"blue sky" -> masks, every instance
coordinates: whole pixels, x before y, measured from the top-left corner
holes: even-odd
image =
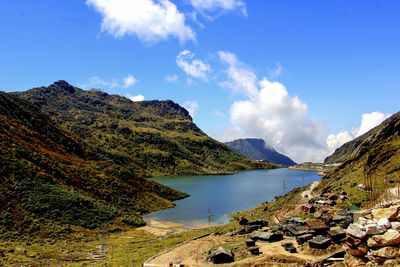
[[[298,161],[321,160],[336,147],[374,126],[389,115],[399,111],[398,107],[400,76],[400,1],[303,1],[197,0],[92,0],[85,1],[39,0],[5,0],[0,2],[0,90],[8,91],[25,90],[38,86],[47,86],[60,78],[85,89],[101,88],[105,91],[131,97],[135,100],[170,99],[194,111],[194,120],[205,132],[222,142],[241,137],[256,137],[265,139],[268,143]]]

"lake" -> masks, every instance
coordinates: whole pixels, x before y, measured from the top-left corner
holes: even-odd
[[[153,219],[161,221],[167,221],[183,223],[188,226],[209,225],[208,215],[209,209],[211,213],[211,225],[221,225],[229,222],[228,214],[232,214],[236,211],[248,210],[266,201],[270,201],[274,200],[274,196],[281,195],[288,192],[294,188],[299,187],[320,179],[316,172],[312,171],[306,171],[292,170],[285,168],[280,169],[242,171],[235,175],[184,176],[150,178],[150,179],[184,192],[190,194],[190,197],[181,200],[175,201],[176,207],[151,213],[146,215],[144,219]]]

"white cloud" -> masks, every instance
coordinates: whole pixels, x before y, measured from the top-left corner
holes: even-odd
[[[166,82],[173,83],[177,81],[178,80],[178,76],[175,74],[171,75],[166,75],[164,79]]]
[[[348,131],[344,130],[338,133],[337,135],[331,134],[327,137],[326,143],[331,153],[337,148],[344,144],[365,133],[382,123],[386,119],[392,115],[390,114],[385,114],[381,112],[373,112],[371,113],[366,113],[362,115],[360,127],[352,129],[351,133]]]
[[[134,86],[138,81],[133,75],[129,74],[128,76],[122,78],[123,82],[123,83],[122,87],[126,88]]]
[[[337,148],[350,141],[354,138],[348,131],[342,130],[344,131],[340,131],[337,135],[332,134],[328,135],[326,142],[327,145],[330,151],[331,152],[332,152]]]
[[[133,96],[129,94],[125,95],[132,101],[134,102],[143,101],[145,100],[145,97],[143,95],[139,94],[135,96]]]
[[[282,68],[281,64],[278,62],[275,63],[275,68],[271,70],[270,70],[269,74],[269,78],[273,80],[274,79],[275,79],[281,75],[283,69]]]
[[[221,10],[224,11],[240,11],[243,15],[247,16],[247,11],[246,6],[244,2],[239,0],[190,0],[191,3],[194,8],[198,11],[204,15],[203,13],[208,12],[216,12]]]
[[[211,69],[210,65],[209,65],[198,59],[194,59],[195,56],[196,55],[188,50],[183,50],[185,51],[180,52],[176,59],[177,64],[188,76],[205,80],[207,80],[207,76]]]
[[[196,112],[199,107],[198,103],[196,102],[198,101],[186,101],[183,105],[188,111],[191,117],[194,118]]]
[[[235,92],[239,92],[245,94],[246,96],[253,97],[257,95],[258,91],[257,82],[257,78],[253,71],[251,70],[238,60],[235,54],[228,52],[221,51],[218,53],[222,62],[228,65],[226,73],[229,79],[219,84],[223,87],[227,87],[231,89]]]
[[[307,160],[316,161],[321,161],[326,152],[324,129],[323,125],[307,118],[307,105],[296,96],[290,96],[284,85],[278,82],[273,82],[265,78],[258,80],[254,72],[248,67],[238,60],[235,54],[227,52],[219,52],[220,59],[229,66],[226,71],[227,78],[221,85],[245,96],[245,100],[237,101],[233,103],[229,111],[230,115],[231,127],[225,131],[222,141],[229,141],[233,139],[251,137],[263,138],[267,144],[288,155],[296,161],[303,161]]]
[[[180,42],[184,42],[188,40],[195,40],[195,35],[192,29],[185,24],[185,16],[177,9],[176,5],[168,0],[87,0],[86,3],[89,6],[93,6],[98,12],[102,14],[102,19],[101,30],[107,32],[116,38],[120,38],[126,35],[135,35],[141,40],[149,43],[153,43],[173,37],[178,38]]]
[[[122,78],[122,83],[118,82],[120,80],[115,78],[110,81],[106,81],[97,76],[90,77],[86,83],[78,83],[78,84],[81,88],[86,89],[96,88],[100,87],[104,89],[123,88],[128,88],[134,86],[138,81],[133,75],[129,74],[127,76]]]
[[[220,112],[222,111],[217,110],[213,110],[213,115],[216,117],[224,117],[225,116],[224,113]]]
[[[374,112],[370,113],[366,113],[362,115],[362,117],[361,124],[359,128],[353,129],[353,134],[357,137],[367,132],[381,123],[386,119],[392,115],[390,114],[385,114],[381,112]]]

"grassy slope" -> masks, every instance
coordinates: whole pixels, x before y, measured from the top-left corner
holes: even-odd
[[[56,235],[58,231],[70,231],[69,225],[74,225],[86,228],[94,228],[106,222],[121,222],[136,225],[144,224],[138,214],[172,206],[172,201],[188,195],[142,178],[135,168],[121,165],[101,149],[94,150],[78,137],[60,128],[35,106],[26,101],[0,91],[0,234],[11,237],[38,232],[44,235]]]
[[[66,129],[82,137],[84,141],[94,146],[100,146],[117,160],[135,166],[137,170],[141,170],[144,176],[180,175],[187,174],[215,174],[230,173],[242,169],[268,168],[273,166],[270,164],[264,164],[255,162],[233,151],[225,145],[210,138],[194,124],[188,112],[177,104],[171,101],[151,101],[133,102],[126,98],[116,95],[109,95],[103,92],[95,90],[85,91],[70,85],[62,80],[47,87],[36,88],[17,94],[20,96],[31,101],[45,110]]]
[[[352,155],[338,167],[321,179],[321,183],[318,189],[322,192],[330,192],[328,191],[338,192],[344,190],[349,193],[350,199],[350,203],[360,205],[366,205],[368,198],[365,192],[357,189],[357,184],[365,184],[364,178],[364,174],[369,174],[373,176],[374,199],[378,198],[384,191],[386,187],[394,187],[400,180],[400,156],[399,152],[400,146],[400,114],[397,113],[353,143],[357,142],[358,146],[353,146],[353,150],[346,151],[346,155]],[[345,151],[350,147],[348,143],[336,151]],[[385,185],[386,171],[389,182],[389,185]]]

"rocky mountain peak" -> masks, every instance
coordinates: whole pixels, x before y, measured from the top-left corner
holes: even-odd
[[[66,91],[72,94],[73,93],[75,92],[75,88],[67,82],[64,80],[60,80],[55,82],[51,85],[57,87]]]

